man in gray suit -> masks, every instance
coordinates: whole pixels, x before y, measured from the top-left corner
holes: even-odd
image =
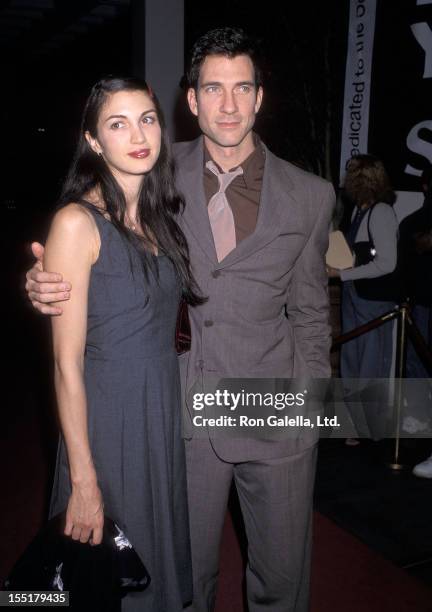
[[[330,373],[329,354],[330,337],[327,280],[324,260],[335,195],[330,184],[274,156],[252,130],[264,94],[254,44],[240,29],[224,28],[209,32],[195,43],[188,75],[188,103],[203,133],[196,141],[174,144],[178,185],[187,203],[180,223],[188,241],[193,272],[203,294],[209,298],[205,304],[191,310],[192,350],[181,358],[186,389],[205,376],[256,378],[328,377]],[[304,612],[308,609],[311,536],[312,498],[316,458],[316,438],[306,434],[284,441],[198,437],[191,434],[185,439],[194,583],[193,610],[202,612],[214,609],[218,571],[220,542],[230,487],[234,478],[240,502],[248,541],[247,587],[249,611]],[[62,293],[62,286],[49,284],[53,276],[34,270],[29,273],[27,286],[33,302],[44,312],[55,313],[45,303],[56,301],[56,293]]]

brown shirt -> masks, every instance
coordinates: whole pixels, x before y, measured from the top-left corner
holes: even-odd
[[[243,174],[235,178],[228,187],[226,191],[226,196],[232,210],[234,219],[237,244],[254,232],[257,220],[261,193],[265,159],[265,152],[258,137],[254,133],[255,149],[242,164]],[[211,158],[206,148],[204,148],[204,189],[207,203],[217,191],[219,185],[217,176],[211,171],[205,165]],[[223,170],[218,166],[220,171]]]

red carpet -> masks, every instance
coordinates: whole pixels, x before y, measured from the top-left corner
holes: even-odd
[[[432,590],[391,563],[376,554],[361,542],[339,528],[331,521],[315,512],[314,523],[314,542],[312,571],[311,612],[432,612]],[[245,610],[242,598],[242,557],[231,519],[227,515],[221,553],[221,569],[216,612],[241,612]]]
[[[373,552],[368,547],[324,517],[315,514],[312,586],[312,612],[432,612],[432,590],[403,571]],[[0,579],[4,577],[13,563],[36,532],[43,520],[47,481],[47,466],[41,443],[39,421],[34,417],[9,429],[7,439],[3,439],[1,445],[0,462],[2,466],[2,501],[0,509],[1,532]],[[243,560],[231,519],[227,515],[221,552],[221,569],[216,612],[240,612],[244,611],[242,593]]]

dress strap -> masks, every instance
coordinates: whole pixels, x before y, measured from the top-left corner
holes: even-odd
[[[102,210],[90,202],[84,199],[81,199],[76,202],[81,205],[85,208],[91,213],[94,218],[96,223],[99,230],[100,231],[105,227],[107,223],[112,224],[104,215]]]

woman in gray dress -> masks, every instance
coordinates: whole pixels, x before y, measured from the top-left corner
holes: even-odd
[[[201,302],[190,271],[187,244],[175,220],[184,202],[174,188],[173,168],[159,103],[150,88],[142,80],[108,78],[95,84],[85,107],[79,143],[48,238],[44,256],[44,269],[58,271],[71,281],[73,289],[60,317],[52,317],[56,391],[61,431],[50,509],[50,517],[66,509],[66,534],[91,546],[101,542],[105,514],[114,520],[125,533],[149,571],[152,583],[145,592],[128,594],[121,607],[127,612],[176,612],[192,599],[184,450],[181,435],[180,386],[174,338],[177,313],[181,295],[191,306]]]

